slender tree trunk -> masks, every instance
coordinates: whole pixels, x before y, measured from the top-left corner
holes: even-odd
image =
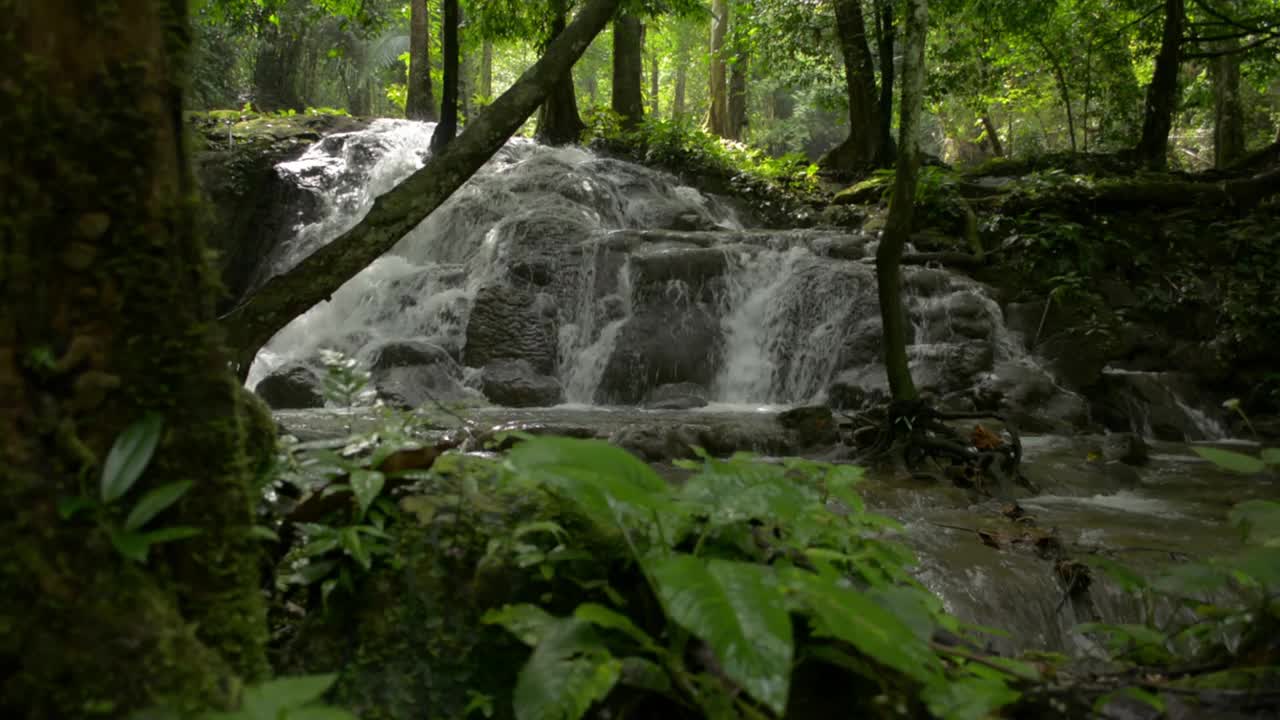
[[[406,104],[406,117],[410,119],[430,122],[438,119],[431,77],[429,0],[410,0],[410,66],[408,76],[408,88]]]
[[[650,106],[649,111],[651,119],[656,121],[660,119],[661,110],[660,93],[661,88],[660,79],[660,54],[655,46],[650,53]]]
[[[998,128],[992,119],[989,113],[983,113],[981,117],[981,121],[991,146],[993,155],[997,157],[1004,157],[1005,153],[1004,148],[999,136]]]
[[[677,30],[678,34],[675,60],[676,68],[676,76],[674,81],[672,111],[673,118],[678,119],[686,115],[686,99],[688,74],[687,69],[689,65],[691,51],[689,34],[681,27]]]
[[[870,50],[861,0],[835,0],[834,4],[840,45],[844,59],[847,96],[849,107],[850,133],[845,142],[833,149],[819,161],[821,165],[832,170],[851,172],[872,167],[883,157],[881,150],[882,121],[880,117],[872,56]]]
[[[542,107],[538,119],[538,126],[535,134],[538,140],[548,145],[562,145],[578,143],[586,127],[579,114],[571,63],[560,75]],[[552,0],[553,23],[549,42],[553,42],[565,31],[566,25],[567,6],[565,0]]]
[[[895,81],[895,62],[896,28],[894,13],[895,3],[891,0],[876,0],[880,75],[879,116],[880,158],[877,164],[887,167],[894,163],[896,152],[895,143],[892,133],[893,101]]]
[[[1073,153],[1077,152],[1077,140],[1071,91],[1064,68],[1057,54],[1041,36],[1037,35],[1035,40],[1040,46],[1051,66],[1059,90],[1059,94],[1065,110],[1068,128],[1069,144]]]
[[[1214,163],[1216,168],[1224,169],[1245,155],[1246,147],[1243,104],[1240,93],[1240,56],[1230,52],[1212,59],[1212,71],[1215,119],[1214,128]],[[1232,41],[1223,45],[1219,50],[1228,52],[1237,48],[1239,43]]]
[[[749,55],[744,53],[736,57],[731,69],[728,104],[729,130],[728,139],[740,141],[744,140],[748,119],[748,89]]]
[[[1184,0],[1165,0],[1165,17],[1161,47],[1156,59],[1155,71],[1147,93],[1142,134],[1136,150],[1137,160],[1148,169],[1159,170],[1166,168],[1170,132],[1179,97],[1178,75],[1181,62],[1181,50],[1185,21],[1185,9]]]
[[[297,72],[301,64],[305,47],[303,39],[294,33],[292,28],[282,29],[279,25],[268,23],[265,28],[261,46],[256,57],[253,80],[253,107],[260,112],[275,112],[285,110],[304,110],[299,92]]]
[[[728,111],[728,69],[726,44],[730,21],[730,13],[729,0],[712,0],[712,13],[710,47],[709,110],[706,124],[708,131],[721,137],[728,137],[730,133]]]
[[[458,126],[460,71],[460,48],[459,37],[460,15],[458,0],[443,0],[442,38],[443,62],[443,88],[441,118],[432,137],[431,146],[432,152],[439,152],[456,137]]]
[[[518,81],[464,129],[455,141],[397,187],[379,197],[361,222],[312,254],[288,272],[268,280],[252,297],[222,318],[231,345],[237,352],[236,365],[243,376],[257,352],[282,328],[311,307],[329,297],[340,286],[387,251],[445,201],[497,152],[545,100],[611,18],[622,0],[588,0],[570,25],[551,42],[543,56]]]
[[[480,70],[480,82],[479,93],[486,103],[490,102],[493,98],[493,73],[494,47],[491,40],[486,39],[483,43]]]
[[[252,526],[250,479],[273,439],[269,416],[256,410],[230,373],[213,313],[218,278],[195,231],[181,92],[189,34],[183,0],[115,0],[107,11],[87,13],[84,4],[46,0],[0,0],[7,27],[0,35],[0,97],[8,109],[0,118],[6,148],[0,157],[0,388],[0,588],[0,717],[40,720],[121,717],[156,703],[225,709],[241,679],[255,682],[268,671],[265,653],[267,633]],[[97,498],[109,448],[124,429],[150,412],[164,419],[157,450],[136,483],[102,520],[115,527],[145,493],[167,483],[191,482],[186,496],[143,526],[146,531],[190,525],[202,531],[194,538],[151,547],[146,563],[125,560],[91,510],[64,519],[59,504],[68,498]]]
[[[899,127],[899,157],[887,223],[876,254],[876,268],[878,292],[884,337],[884,357],[892,398],[896,401],[916,399],[917,393],[911,376],[906,348],[906,315],[902,295],[901,261],[905,244],[910,234],[920,159],[920,117],[922,113],[925,70],[925,43],[928,19],[927,0],[908,0]]]
[[[612,110],[622,117],[624,127],[635,128],[643,122],[644,116],[643,93],[643,36],[644,26],[640,19],[631,13],[624,13],[613,22],[612,91]]]

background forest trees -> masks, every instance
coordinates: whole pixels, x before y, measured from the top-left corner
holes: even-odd
[[[1274,140],[1280,109],[1280,66],[1275,57],[1280,4],[1273,0],[1061,0],[1032,4],[1013,0],[947,0],[933,8],[926,58],[930,76],[922,121],[922,150],[949,162],[970,163],[1005,155],[1132,150],[1147,166],[1198,169],[1225,165]],[[830,0],[815,4],[781,0],[666,0],[634,3],[595,41],[541,114],[540,136],[555,142],[575,142],[590,120],[611,109],[632,128],[643,119],[684,122],[779,155],[796,152],[842,172],[892,164],[895,78],[902,61],[903,6],[890,0]],[[190,104],[193,109],[241,108],[276,111],[334,108],[357,114],[436,119],[444,92],[445,0],[205,0],[195,9],[197,42]],[[577,4],[572,0],[460,0],[458,103],[462,122],[511,84],[534,60]]]

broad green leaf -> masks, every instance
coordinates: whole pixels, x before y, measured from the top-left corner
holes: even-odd
[[[372,556],[356,528],[349,527],[343,529],[340,534],[340,542],[343,550],[366,570],[372,569]]]
[[[138,563],[145,563],[149,554],[150,544],[142,534],[134,532],[114,532],[109,535],[114,548],[125,558]]]
[[[746,521],[755,518],[768,518],[786,522],[799,516],[805,509],[816,505],[819,500],[818,492],[813,488],[802,485],[787,477],[787,469],[779,465],[737,460],[728,462],[709,460],[703,472],[689,479],[681,490],[680,497],[699,511],[709,513],[714,526]]]
[[[628,657],[622,659],[621,675],[619,682],[625,685],[651,691],[659,694],[671,692],[671,680],[667,673],[662,667],[650,660],[639,657]]]
[[[538,646],[559,620],[541,608],[530,604],[520,604],[518,605],[507,605],[500,609],[487,611],[482,620],[483,623],[500,625],[530,647]]]
[[[1098,698],[1093,707],[1095,713],[1105,716],[1104,709],[1117,697],[1127,697],[1140,702],[1163,714],[1165,710],[1165,703],[1159,695],[1136,687],[1128,687],[1105,694]]]
[[[116,439],[103,466],[100,490],[101,500],[106,503],[113,502],[125,494],[136,482],[151,461],[162,434],[163,420],[159,414],[149,413],[140,420],[127,427]]]
[[[1097,555],[1092,555],[1084,558],[1084,562],[1088,565],[1102,569],[1106,575],[1119,584],[1122,590],[1132,593],[1139,591],[1147,587],[1148,583],[1146,579],[1124,566],[1110,559]]]
[[[575,618],[599,627],[623,632],[642,646],[645,650],[656,653],[661,653],[661,649],[649,634],[634,624],[630,618],[604,606],[594,603],[584,603],[576,608],[574,612]]]
[[[1152,582],[1152,588],[1166,594],[1181,597],[1191,597],[1217,591],[1230,581],[1230,576],[1219,567],[1198,563],[1190,563],[1176,566],[1164,572]]]
[[[326,674],[280,678],[246,688],[243,692],[242,711],[250,720],[279,720],[283,712],[302,707],[318,700],[327,692],[337,679],[337,674]]]
[[[1229,513],[1229,518],[1232,524],[1241,528],[1245,535],[1246,539],[1253,542],[1264,543],[1273,538],[1280,537],[1280,503],[1266,500],[1250,500],[1235,505]]]
[[[995,711],[1018,700],[1022,694],[999,681],[985,678],[970,677],[952,681],[946,680],[932,683],[923,691],[922,698],[933,715],[944,720],[984,720],[993,716]]]
[[[250,528],[249,534],[252,538],[269,542],[279,542],[280,539],[277,533],[269,527],[262,525],[255,525]]]
[[[165,528],[141,534],[141,537],[150,545],[177,541],[191,538],[201,534],[202,530],[192,527],[179,526],[175,527]]]
[[[941,664],[929,645],[918,638],[913,630],[864,594],[837,584],[837,580],[797,569],[789,569],[784,576],[786,584],[799,593],[815,619],[815,630],[820,634],[848,642],[870,658],[923,682],[933,682],[941,672]]]
[[[97,504],[93,498],[86,496],[71,496],[60,498],[57,503],[57,507],[60,518],[64,520],[69,520],[77,514],[82,511],[95,507]]]
[[[158,514],[168,508],[189,491],[193,484],[190,480],[165,485],[151,490],[143,496],[130,512],[125,521],[125,529],[129,531],[139,530]]]
[[[607,696],[617,682],[622,670],[622,662],[611,655],[590,624],[571,618],[556,620],[535,648],[529,659],[519,672],[513,698],[516,720],[577,720],[585,715],[593,704]]]
[[[1209,447],[1192,447],[1193,451],[1216,466],[1230,471],[1247,474],[1255,474],[1264,471],[1267,466],[1262,459],[1240,453]]]
[[[1238,555],[1231,558],[1227,565],[1231,569],[1244,573],[1266,588],[1273,590],[1280,587],[1280,547],[1264,546],[1266,547],[1252,547]]]
[[[785,710],[789,688],[793,643],[791,623],[786,608],[786,601],[771,570],[758,565],[720,560],[705,561],[689,555],[678,555],[649,562],[649,570],[657,585],[657,592],[669,617],[708,644],[714,652],[727,676],[742,686],[748,693],[778,714]]]
[[[358,503],[362,517],[367,513],[370,507],[380,494],[385,484],[385,476],[380,472],[360,469],[352,472],[350,476],[350,483]]]
[[[358,716],[351,712],[340,708],[318,706],[289,709],[285,712],[283,720],[359,720]]]
[[[1280,448],[1269,448],[1261,450],[1261,458],[1264,463],[1269,466],[1280,466]]]

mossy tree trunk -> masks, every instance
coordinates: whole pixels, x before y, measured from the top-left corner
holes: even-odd
[[[194,193],[185,151],[180,85],[188,35],[185,0],[108,0],[88,5],[67,0],[0,0],[6,23],[0,31],[0,99],[6,107],[0,122],[7,149],[0,157],[0,439],[0,543],[5,549],[0,573],[0,716],[10,718],[124,717],[132,709],[165,701],[186,707],[227,705],[239,679],[254,680],[266,674],[266,629],[252,522],[250,479],[269,444],[269,425],[229,372],[214,314],[216,277],[193,227]],[[164,417],[164,431],[157,453],[124,502],[129,506],[151,487],[185,480],[194,483],[186,497],[151,521],[149,528],[188,525],[202,530],[196,538],[153,547],[147,564],[129,563],[115,552],[106,532],[82,514],[68,521],[59,516],[59,500],[97,492],[104,459],[118,433],[149,411]]]
[[[638,127],[644,119],[643,91],[643,42],[644,26],[639,17],[629,12],[625,12],[613,21],[612,88],[611,109],[621,116],[625,127],[630,128]]]
[[[925,69],[925,43],[928,19],[927,0],[909,0],[906,25],[899,121],[898,163],[887,223],[876,254],[876,269],[881,316],[883,325],[883,352],[892,398],[896,401],[914,400],[917,394],[910,372],[906,348],[906,315],[902,295],[901,263],[905,244],[911,232],[915,193],[920,164],[920,117],[922,112]]]
[[[710,73],[708,91],[709,107],[706,125],[709,132],[721,137],[729,137],[728,96],[728,51],[727,42],[730,20],[730,9],[729,0],[712,0],[711,10],[710,65]]]
[[[834,4],[839,41],[844,61],[850,128],[849,136],[843,143],[827,153],[819,162],[824,168],[844,172],[854,172],[868,169],[884,162],[885,154],[882,144],[882,127],[873,61],[868,40],[862,0],[836,0]]]
[[[455,138],[458,130],[460,75],[460,49],[459,34],[461,18],[458,0],[443,0],[442,41],[443,63],[441,117],[432,137],[431,148],[433,152],[439,152]]]
[[[741,141],[745,140],[748,121],[748,81],[750,58],[747,53],[738,53],[731,68],[730,77],[728,107],[728,138],[734,140]]]
[[[1185,19],[1185,0],[1165,0],[1165,15],[1161,46],[1157,56],[1153,77],[1147,91],[1142,134],[1136,150],[1138,161],[1148,169],[1161,170],[1166,168],[1169,138],[1179,97],[1178,75],[1180,70]]]
[[[240,373],[246,374],[257,351],[288,323],[319,302],[324,301],[344,283],[390,249],[456,191],[499,150],[568,75],[571,68],[611,18],[622,0],[590,0],[549,46],[543,55],[516,83],[472,121],[444,151],[430,158],[424,167],[390,191],[380,196],[361,222],[300,262],[296,267],[267,281],[254,295],[223,318]]]
[[[437,114],[431,75],[430,44],[430,18],[427,0],[410,0],[410,65],[408,75],[406,106],[406,115],[407,119],[431,122],[437,120]]]
[[[1219,49],[1223,54],[1211,60],[1214,98],[1214,167],[1221,169],[1227,168],[1246,154],[1245,113],[1240,89],[1241,79],[1241,59],[1238,51],[1239,43],[1234,40],[1224,41]]]
[[[586,127],[579,113],[571,63],[555,80],[539,112],[537,127],[535,134],[538,140],[550,145],[578,144]],[[548,43],[552,43],[565,32],[568,7],[566,0],[551,0],[552,26]]]
[[[895,52],[897,32],[895,21],[895,3],[891,0],[876,0],[875,5],[877,20],[878,53],[880,68],[879,129],[881,148],[880,162],[887,167],[895,162],[896,147],[892,134],[893,103],[895,79]]]

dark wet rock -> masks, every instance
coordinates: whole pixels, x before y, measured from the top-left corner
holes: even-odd
[[[776,417],[779,425],[795,433],[801,446],[809,447],[834,443],[838,438],[837,426],[831,408],[827,406],[810,406],[790,409],[781,413]]]
[[[1192,409],[1201,405],[1198,385],[1194,377],[1183,373],[1158,372],[1108,371],[1093,397],[1095,412],[1109,430],[1136,433],[1162,440],[1177,441],[1210,439],[1217,432],[1213,425],[1216,419]]]
[[[505,452],[524,440],[520,435],[560,437],[580,439],[592,439],[600,437],[595,429],[582,426],[557,423],[525,422],[511,422],[495,426],[475,434],[474,445],[478,448],[493,452]]]
[[[955,338],[982,340],[991,338],[995,328],[990,301],[972,292],[962,292],[948,296],[944,302],[932,304],[924,314],[924,320],[931,326],[936,327]]]
[[[934,268],[909,268],[904,273],[904,290],[910,294],[920,296],[933,296],[940,295],[951,288],[956,279],[950,271]]]
[[[993,369],[994,352],[990,342],[970,343],[943,343],[907,346],[911,370],[916,385],[919,389],[944,394],[971,386],[977,376]]]
[[[475,394],[462,385],[462,370],[447,348],[439,344],[428,341],[392,341],[376,347],[369,353],[371,383],[383,402],[394,407],[415,408],[434,403],[455,403],[473,399]]]
[[[828,388],[828,402],[831,407],[840,410],[860,410],[883,401],[888,398],[888,382],[883,366],[871,365],[843,371],[836,377]]]
[[[269,374],[259,382],[254,391],[268,406],[275,410],[320,408],[325,406],[325,399],[321,387],[321,376],[313,369],[305,364],[296,362],[287,364]]]
[[[1036,349],[1036,354],[1044,359],[1047,367],[1055,377],[1070,388],[1079,389],[1091,388],[1101,382],[1103,369],[1110,363],[1115,354],[1115,344],[1113,339],[1105,333],[1092,333],[1077,330],[1058,334],[1042,342]]]
[[[883,335],[881,321],[878,317],[864,319],[853,327],[845,337],[839,352],[838,367],[857,367],[881,361],[883,357]]]
[[[628,319],[620,329],[614,350],[607,362],[595,400],[603,404],[639,404],[653,388],[666,384],[688,382],[710,387],[718,369],[721,339],[719,323],[709,310],[699,305],[687,308],[659,304]]]
[[[647,396],[644,403],[646,408],[658,410],[684,410],[705,407],[708,403],[708,393],[704,386],[693,383],[671,383],[654,388]]]
[[[500,405],[511,407],[540,407],[556,405],[563,402],[563,390],[559,382],[555,378],[541,374],[526,360],[504,360],[491,361],[483,369],[481,375],[481,388],[485,396],[491,401]]]
[[[712,279],[724,274],[727,268],[727,257],[723,249],[668,244],[647,246],[631,255],[630,262],[632,282],[641,297],[663,292],[667,283],[674,281],[682,282],[691,289],[698,291]]]
[[[707,217],[695,212],[687,212],[676,216],[671,223],[671,229],[679,231],[704,231],[717,229],[715,224]]]
[[[1108,461],[1115,461],[1129,465],[1140,466],[1145,464],[1149,457],[1149,447],[1139,434],[1122,432],[1107,435],[1102,438],[1101,449],[1102,457]]]
[[[464,354],[466,366],[482,367],[495,360],[508,359],[525,361],[540,374],[549,375],[555,372],[558,340],[554,304],[539,302],[537,293],[527,288],[504,285],[482,287],[476,294],[467,328]]]
[[[676,459],[696,458],[695,447],[702,447],[710,430],[707,426],[686,424],[666,425],[633,424],[619,429],[609,438],[610,442],[629,451],[647,462],[664,462]]]
[[[1064,433],[1086,426],[1089,419],[1088,405],[1083,398],[1056,385],[1052,377],[1042,369],[1030,363],[1005,361],[997,364],[991,372],[982,377],[973,390],[975,405],[979,410],[1004,414],[1021,431]]]

